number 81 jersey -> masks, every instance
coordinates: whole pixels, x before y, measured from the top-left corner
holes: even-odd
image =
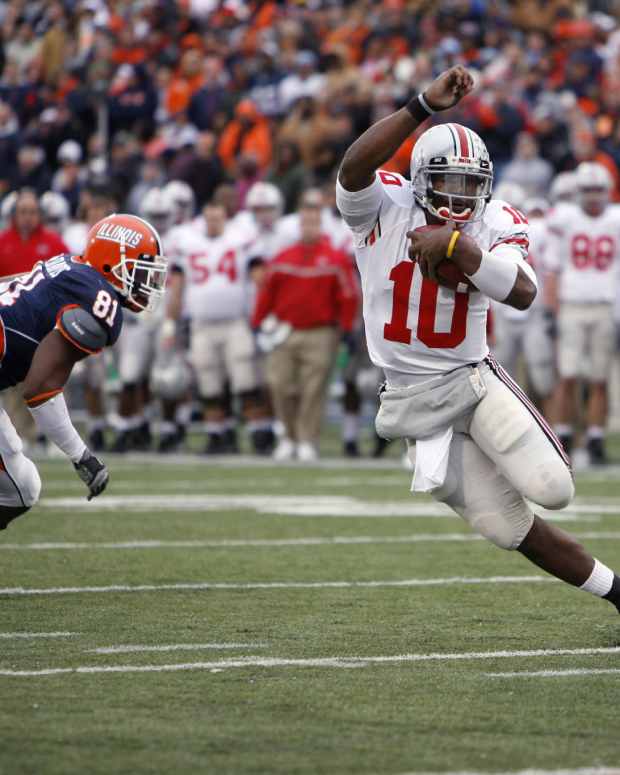
[[[63,254],[35,265],[30,273],[0,286],[0,390],[23,381],[28,371],[37,346],[48,333],[55,328],[77,348],[90,354],[98,351],[86,349],[77,332],[69,330],[63,324],[62,313],[71,307],[80,307],[89,315],[95,327],[100,327],[105,335],[101,338],[108,346],[115,343],[121,331],[123,316],[121,304],[122,298],[116,289],[94,268],[69,255]]]
[[[425,211],[415,203],[410,182],[398,174],[379,171],[369,188],[351,193],[337,183],[337,202],[344,219],[353,231],[356,261],[361,275],[364,318],[369,353],[374,364],[384,369],[389,380],[391,374],[439,374],[466,364],[479,362],[487,356],[486,328],[489,300],[484,294],[461,284],[455,291],[423,278],[418,266],[408,258],[408,232],[426,224]],[[528,225],[524,216],[505,202],[494,200],[488,204],[481,220],[466,224],[461,229],[482,249],[511,261],[525,264],[528,250]]]

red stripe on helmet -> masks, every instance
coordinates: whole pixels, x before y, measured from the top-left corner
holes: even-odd
[[[457,133],[459,141],[460,147],[460,156],[466,158],[470,158],[469,144],[465,128],[458,124],[453,124],[454,127]]]

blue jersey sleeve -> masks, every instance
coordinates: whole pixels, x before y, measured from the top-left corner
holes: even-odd
[[[105,346],[111,346],[117,341],[122,327],[123,315],[120,296],[114,287],[103,278],[97,271],[86,265],[77,264],[70,269],[59,274],[52,280],[57,304],[56,327],[80,349],[85,349],[71,334],[63,324],[63,313],[74,307],[80,307],[105,331]]]

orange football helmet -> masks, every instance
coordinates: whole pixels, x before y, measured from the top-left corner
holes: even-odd
[[[155,228],[146,221],[136,216],[127,214],[112,214],[97,222],[89,231],[85,250],[82,256],[83,262],[93,267],[125,297],[130,308],[136,311],[154,308],[164,292],[167,272],[167,263],[163,253],[161,240]]]

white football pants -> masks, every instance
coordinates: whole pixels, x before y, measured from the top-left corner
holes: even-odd
[[[23,454],[23,444],[5,410],[0,408],[0,506],[31,508],[38,501],[41,489],[41,480],[35,464]]]
[[[523,392],[494,359],[490,357],[486,360],[491,369],[482,374],[488,393],[456,427],[450,448],[447,475],[443,486],[432,493],[436,499],[447,504],[467,521],[474,530],[502,548],[515,550],[522,542],[533,524],[533,514],[527,500],[549,509],[563,509],[574,496],[574,486],[568,459],[550,427],[529,401]]]

